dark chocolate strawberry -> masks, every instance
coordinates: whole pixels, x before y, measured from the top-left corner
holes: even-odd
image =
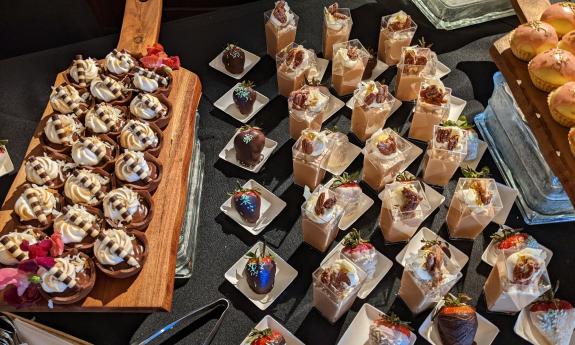
[[[471,345],[476,344],[474,340],[478,326],[477,315],[474,307],[467,304],[471,299],[467,296],[461,293],[456,297],[451,294],[444,296],[444,303],[437,314],[434,316],[436,320],[441,341],[443,345]]]
[[[262,330],[253,329],[248,336],[248,340],[250,345],[285,345],[286,343],[284,337],[277,331],[271,329],[271,328],[267,328]]]
[[[370,55],[367,63],[365,67],[364,72],[362,76],[362,80],[364,80],[368,79],[372,76],[373,70],[376,66],[377,64],[377,55],[373,48],[370,47],[366,49]]]
[[[232,195],[232,203],[237,212],[239,213],[243,220],[249,223],[256,223],[260,216],[261,200],[260,192],[255,189],[247,189],[240,186]]]
[[[243,81],[239,86],[234,89],[232,97],[233,97],[233,100],[241,114],[246,115],[250,114],[253,110],[253,106],[255,102],[256,98],[256,92],[253,88],[254,84],[249,81]]]
[[[250,252],[247,254],[248,260],[245,266],[244,273],[249,287],[257,294],[265,294],[271,291],[274,285],[276,272],[276,264],[272,256],[268,253],[266,253],[266,245],[264,241],[263,247],[258,254],[257,252]]]
[[[238,74],[242,73],[244,69],[245,59],[245,55],[243,50],[237,46],[233,44],[228,43],[228,44],[224,51],[222,55],[222,62],[224,66],[230,73],[234,74]]]
[[[236,154],[236,158],[242,165],[249,166],[254,166],[260,162],[262,157],[261,154],[265,145],[265,136],[260,128],[246,125],[240,128],[234,139],[234,147]]]

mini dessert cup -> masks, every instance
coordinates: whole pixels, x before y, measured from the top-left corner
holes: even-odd
[[[319,132],[308,129],[302,131],[302,134],[292,148],[293,172],[294,183],[301,186],[307,186],[312,190],[316,188],[325,177],[325,167],[332,151],[333,143],[329,138],[329,133],[326,131]]]
[[[286,1],[280,0],[275,2],[275,9],[264,12],[265,31],[267,54],[274,58],[283,49],[295,41],[299,18],[289,7]]]
[[[167,68],[163,67],[148,69],[140,67],[135,67],[133,75],[130,83],[137,89],[143,92],[153,93],[158,95],[162,95],[168,97],[171,91],[173,78],[171,72],[169,72]]]
[[[148,123],[137,120],[129,120],[127,124],[123,128],[117,140],[122,148],[141,152],[143,151],[148,153],[155,157],[159,157],[163,142],[163,134],[161,129],[153,123]]]
[[[127,105],[132,98],[133,91],[127,87],[130,83],[129,77],[125,77],[121,79],[114,78],[110,76],[102,76],[94,79],[90,84],[90,93],[95,101],[108,103],[114,106],[122,106]]]
[[[84,116],[85,134],[87,136],[99,135],[104,134],[114,140],[120,135],[121,130],[127,122],[129,117],[128,107],[122,106],[112,106],[103,102],[102,102],[89,109]]]
[[[331,60],[333,56],[333,48],[334,44],[348,41],[353,22],[349,8],[339,8],[337,2],[325,8],[324,9],[323,33],[322,37],[323,47],[323,55],[325,59]]]
[[[63,212],[54,220],[53,231],[60,234],[66,250],[75,250],[87,253],[91,253],[95,239],[91,234],[94,231],[98,232],[103,229],[104,221],[104,217],[102,211],[97,208],[91,206],[74,204],[76,205],[68,205],[63,208]]]
[[[90,168],[86,167],[73,170],[67,178],[65,184],[64,184],[63,195],[67,204],[71,205],[78,204],[96,207],[100,205],[105,194],[114,188],[114,181],[112,178],[110,173],[100,168]]]
[[[398,65],[395,90],[395,97],[402,101],[412,101],[417,99],[421,83],[424,79],[432,77],[435,73],[436,65],[436,55],[428,48],[414,46],[402,48],[402,53],[400,61]]]
[[[101,63],[105,72],[109,75],[118,78],[122,78],[128,75],[133,69],[135,67],[140,65],[137,59],[128,51],[124,49],[121,50],[113,49],[110,53],[109,52]]]
[[[387,119],[391,112],[395,99],[389,91],[387,85],[383,85],[378,82],[371,81],[367,82],[361,82],[358,87],[354,92],[355,101],[351,117],[351,131],[357,136],[360,141],[364,142],[372,136],[377,131],[383,128]]]
[[[165,129],[169,123],[172,113],[172,106],[168,99],[161,93],[156,94],[140,93],[132,99],[129,106],[131,117],[138,120],[154,124],[161,129]]]
[[[451,89],[444,87],[440,80],[434,79],[427,79],[422,82],[414,111],[411,125],[408,137],[427,142],[433,138],[433,132],[434,126],[442,124],[449,116],[450,107]]]
[[[51,152],[49,153],[44,153],[41,155],[30,155],[24,162],[24,168],[26,175],[26,180],[30,183],[40,186],[47,186],[54,190],[60,191],[63,187],[68,174],[69,174],[73,162],[71,158],[61,154]]]
[[[98,135],[100,136],[86,137],[82,137],[72,145],[71,156],[75,164],[79,167],[85,167],[100,168],[103,170],[107,171],[111,170],[117,157],[119,152],[119,148],[117,143],[105,134]]]
[[[69,251],[64,253],[59,257],[55,258],[55,264],[52,268],[48,269],[41,267],[38,272],[40,279],[40,293],[46,300],[50,300],[55,304],[72,304],[82,300],[91,292],[95,284],[96,278],[96,267],[93,260],[89,256],[84,253],[75,251]],[[69,280],[69,283],[64,282]]]
[[[541,249],[526,248],[509,255],[503,254],[498,256],[497,261],[487,279],[484,286],[484,292],[488,311],[514,314],[520,311],[538,298],[551,288],[545,262],[546,255],[545,251]]]
[[[291,92],[300,88],[303,86],[310,75],[310,71],[314,71],[317,70],[317,65],[316,56],[313,50],[304,48],[303,46],[295,43],[290,43],[277,54],[276,59],[278,93],[286,97],[289,97]]]
[[[463,161],[467,154],[467,135],[466,131],[458,127],[452,126],[434,126],[434,131],[433,138],[430,142],[424,158],[423,166],[423,181],[428,184],[439,186],[446,186]]]
[[[56,113],[50,115],[42,118],[43,126],[43,130],[39,138],[41,144],[45,152],[51,152],[66,155],[70,153],[72,145],[75,142],[84,134],[84,127],[75,114],[67,114],[67,115]]]
[[[320,185],[312,194],[301,207],[302,213],[302,224],[303,240],[310,245],[321,252],[325,252],[335,239],[339,231],[338,225],[344,211],[341,205],[345,204],[345,200],[338,200],[334,191]]]
[[[362,45],[359,40],[354,39],[349,41],[334,44],[333,46],[332,77],[332,85],[338,95],[343,96],[353,93],[359,83],[361,82],[365,68],[370,56],[369,52]]]
[[[380,192],[384,188],[386,184],[393,182],[402,169],[406,161],[406,152],[410,146],[408,142],[398,134],[389,128],[385,128],[374,133],[371,138],[367,140],[366,144],[363,150],[364,158],[363,164],[362,179],[375,191]]]
[[[122,279],[130,277],[139,273],[144,265],[148,255],[148,242],[145,234],[139,231],[127,231],[120,229],[103,230],[94,244],[94,249],[95,263],[99,270],[107,276],[111,278]],[[112,242],[124,250],[129,256],[122,257],[117,254],[117,250],[112,250],[110,243]]]
[[[330,94],[328,88],[321,86],[316,86],[304,85],[298,90],[291,92],[288,102],[289,115],[290,115],[289,125],[290,135],[292,139],[297,140],[304,129],[310,129],[314,131],[320,131],[323,122],[327,114],[326,113],[330,100]]]
[[[86,91],[90,84],[91,80],[95,79],[100,73],[99,62],[91,58],[84,59],[81,55],[76,55],[75,59],[67,70],[63,74],[65,82],[80,90]]]
[[[29,227],[18,229],[17,227],[15,230],[8,232],[4,231],[0,237],[0,267],[8,267],[17,266],[20,262],[29,258],[28,252],[20,249],[22,243],[25,241],[30,245],[36,244],[41,241],[47,238],[47,236],[43,231]]]
[[[541,249],[546,253],[545,260],[548,265],[554,253],[548,248],[539,243],[534,237],[527,233],[521,232],[521,229],[514,229],[505,225],[501,225],[497,232],[491,235],[491,241],[482,256],[482,260],[486,263],[491,266],[495,265],[498,257],[501,255],[509,255],[526,248]]]
[[[146,230],[153,217],[154,208],[153,207],[153,201],[149,192],[142,190],[135,191],[127,187],[119,187],[107,193],[102,202],[102,206],[106,221],[110,226],[115,228],[120,227],[124,227],[129,231],[135,230],[142,231]]]
[[[127,150],[121,154],[115,162],[114,176],[115,182],[115,186],[121,187],[126,186],[134,190],[138,190],[147,191],[153,194],[157,188],[162,178],[163,166],[159,160],[147,152],[142,153]]]
[[[424,220],[429,215],[431,208],[423,187],[419,181],[410,181],[406,182],[395,182],[387,185],[383,192],[382,205],[380,217],[380,227],[385,241],[391,243],[408,241],[415,233]]]
[[[388,65],[395,65],[400,61],[402,53],[402,49],[409,46],[417,29],[417,25],[403,10],[396,13],[382,17],[378,45],[378,56],[379,60],[383,61]]]
[[[503,207],[496,183],[494,179],[480,178],[460,178],[458,183],[448,211],[446,220],[449,231],[449,237],[457,239],[465,239],[474,240],[494,218]]]
[[[315,308],[331,323],[337,322],[352,306],[362,285],[366,278],[366,273],[347,259],[334,256],[313,272],[313,303]]]
[[[49,100],[52,108],[55,113],[68,114],[74,114],[77,116],[81,116],[93,103],[93,98],[89,92],[82,90],[82,93],[71,85],[63,82],[62,84],[52,88]]]
[[[45,231],[51,227],[56,216],[61,210],[64,205],[64,198],[55,190],[49,189],[45,186],[37,186],[26,184],[21,187],[22,192],[15,202],[13,211],[11,215],[17,228],[22,229],[32,228],[41,231]]]

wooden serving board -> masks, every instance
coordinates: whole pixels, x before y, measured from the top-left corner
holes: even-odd
[[[187,200],[189,166],[194,147],[194,132],[195,114],[201,94],[201,84],[197,75],[185,69],[181,68],[173,72],[173,84],[169,99],[172,105],[172,117],[169,124],[163,131],[163,145],[159,158],[163,165],[163,177],[153,197],[154,209],[153,219],[145,233],[149,243],[149,254],[143,269],[137,276],[126,279],[112,279],[99,272],[94,289],[81,304],[59,306],[49,309],[46,304],[18,310],[19,312],[42,311],[108,312],[113,311],[170,311],[172,304],[176,258],[180,231],[187,202],[200,202],[196,200]],[[135,52],[145,52],[145,47],[154,43],[158,36],[161,11],[161,0],[150,0],[143,2],[136,0],[127,0],[126,9],[119,47]],[[20,194],[19,187],[26,182],[25,171],[21,166],[0,211],[0,229],[7,231],[13,228],[11,213],[16,199]],[[40,148],[39,136],[43,129],[39,124],[27,151],[27,156],[33,151],[37,152]],[[54,84],[58,85],[64,82],[63,73],[59,73]],[[44,112],[43,118],[53,112],[49,103]],[[1,310],[16,310],[4,305],[0,305]]]
[[[560,180],[572,203],[575,204],[575,156],[571,153],[567,137],[569,129],[560,125],[552,119],[548,108],[547,99],[548,94],[535,88],[529,76],[526,63],[516,58],[512,53],[510,47],[510,33],[495,42],[490,50],[491,55],[498,68],[505,77],[519,107],[527,120],[528,124],[537,140],[540,150],[553,172]],[[543,11],[550,5],[549,0],[511,0],[521,22],[538,19]]]

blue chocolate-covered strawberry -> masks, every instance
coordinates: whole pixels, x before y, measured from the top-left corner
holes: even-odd
[[[256,294],[265,294],[271,291],[274,285],[276,272],[276,264],[271,254],[266,253],[266,245],[264,241],[263,247],[258,254],[257,252],[249,252],[246,256],[249,258],[245,266],[244,275],[249,286]]]
[[[255,189],[249,189],[240,187],[232,194],[232,203],[237,212],[238,212],[244,221],[248,223],[256,223],[260,216],[261,200],[260,192]]]

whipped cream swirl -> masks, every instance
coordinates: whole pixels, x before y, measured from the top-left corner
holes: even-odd
[[[27,159],[24,164],[27,181],[37,185],[43,185],[58,178],[62,181],[64,180],[62,172],[62,169],[65,164],[65,161],[55,160],[45,154],[42,156],[34,156]]]
[[[97,105],[96,104],[96,108],[91,108],[87,113],[85,117],[85,123],[86,127],[94,133],[100,134],[105,133],[112,131],[117,131],[121,126],[124,120],[124,115],[121,109],[105,103],[101,103]],[[99,115],[96,109],[106,116],[106,120],[104,120],[103,116]]]
[[[36,244],[38,241],[35,234],[33,230],[29,229],[22,232],[11,232],[7,234],[0,237],[0,239],[5,238],[9,238],[13,243],[19,247],[23,241],[27,241],[31,245]],[[0,245],[0,264],[6,265],[8,266],[17,265],[19,262],[1,242]],[[23,260],[28,259],[28,252],[24,251],[23,252],[25,256]]]
[[[69,277],[73,280],[77,280],[78,273],[83,272],[87,263],[86,264],[86,259],[79,255],[72,256],[67,256],[56,258],[54,267],[50,270],[42,268],[39,272],[41,280],[41,285],[43,290],[48,293],[60,293],[64,292],[69,288],[66,284],[58,279],[55,274],[50,273],[56,269],[62,271],[65,276]]]
[[[16,201],[14,208],[14,210],[19,217],[21,221],[28,221],[38,219],[39,215],[36,214],[33,209],[32,201],[26,197],[27,194],[35,196],[39,203],[41,211],[40,213],[47,217],[50,215],[57,213],[58,202],[54,194],[48,190],[48,188],[44,186],[38,186],[34,185],[25,190]]]
[[[167,110],[166,106],[161,103],[159,99],[155,96],[151,94],[142,94],[132,100],[130,104],[130,112],[138,118],[145,120],[153,120],[162,115],[166,114]]]
[[[104,159],[107,151],[114,147],[109,143],[104,141],[99,138],[94,136],[81,139],[73,144],[72,149],[71,155],[75,163],[82,166],[95,166],[101,163]]]
[[[101,176],[101,175],[86,169],[78,170],[78,176],[71,174],[66,181],[64,187],[64,195],[74,203],[86,204],[91,205],[96,205],[99,201],[95,194],[89,189],[85,187],[81,180],[86,179],[86,181],[95,186],[98,191],[110,183],[110,181],[108,177]]]
[[[105,77],[102,80],[101,77],[96,77],[98,78],[93,79],[90,85],[90,93],[96,98],[105,102],[110,102],[117,99],[121,98],[123,96],[122,91],[124,89],[123,85],[119,82],[109,77]],[[117,92],[113,91],[115,90],[120,90]]]
[[[291,9],[286,1],[280,0],[275,3],[275,6],[270,17],[270,21],[275,27],[280,28],[284,30],[290,29],[296,25],[295,20],[295,15]]]
[[[131,120],[123,127],[120,137],[120,145],[124,148],[137,151],[143,151],[149,148],[157,147],[159,143],[159,138],[151,127],[146,123],[135,120]]]
[[[106,55],[105,60],[105,66],[108,71],[116,75],[120,75],[128,73],[134,66],[135,68],[135,63],[133,59],[129,53],[115,50]]]
[[[50,96],[50,103],[53,109],[57,112],[65,114],[71,113],[73,112],[73,108],[65,102],[63,98],[58,96],[58,93],[54,87]],[[69,85],[61,85],[62,89],[63,89],[66,96],[70,97],[71,101],[75,104],[79,104],[84,103],[84,100],[77,90],[73,86]]]
[[[54,231],[60,233],[64,244],[79,243],[89,234],[71,220],[74,217],[90,225],[97,223],[98,219],[95,215],[87,211],[85,207],[77,204],[67,208],[65,213],[57,217],[54,222]]]
[[[113,190],[108,193],[104,198],[103,203],[103,208],[105,216],[109,219],[118,224],[122,224],[125,220],[120,211],[113,206],[111,199],[115,199],[119,201],[119,205],[126,209],[126,210],[129,215],[133,215],[137,212],[140,205],[139,195],[131,189],[126,187],[122,187]]]
[[[94,242],[94,255],[101,264],[113,266],[124,262],[124,259],[123,259],[98,239]],[[106,230],[103,230],[104,234],[120,247],[124,249],[129,255],[134,255],[134,247],[133,242],[135,238],[124,231],[120,229],[110,229]]]
[[[74,134],[79,134],[85,129],[77,119],[76,115],[72,114],[57,114],[49,117],[44,128],[44,133],[47,139],[52,143],[70,145],[74,142]]]
[[[136,73],[133,78],[133,83],[135,87],[143,91],[148,92],[154,92],[159,88],[159,84],[158,83],[155,79],[151,78],[149,78],[141,74],[137,73]]]
[[[84,70],[85,82],[89,83],[90,82],[97,77],[99,73],[99,69],[96,61],[91,58],[86,58],[88,59],[76,60],[75,62],[70,68],[69,73],[73,80],[79,84],[78,69],[77,63],[83,64]]]
[[[133,151],[129,150],[125,150],[125,152],[116,160],[115,165],[115,174],[120,180],[128,182],[136,182],[142,180],[142,177],[147,177],[151,175],[150,167],[144,156],[144,152]],[[132,161],[129,165],[127,160]]]

